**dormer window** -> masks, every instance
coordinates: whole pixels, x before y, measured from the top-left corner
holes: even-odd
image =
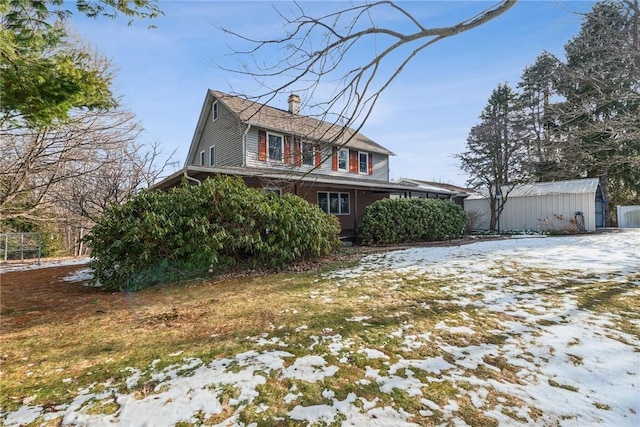
[[[218,103],[219,102],[215,101],[212,106],[212,121],[216,121],[218,118],[219,111],[218,108]]]

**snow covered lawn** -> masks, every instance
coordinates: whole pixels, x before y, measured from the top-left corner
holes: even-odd
[[[52,407],[26,404],[16,411],[3,413],[5,426],[61,420],[63,425],[111,426],[217,425],[221,426],[298,425],[391,426],[450,425],[640,426],[640,230],[580,236],[521,238],[482,242],[457,247],[417,248],[367,256],[357,267],[321,274],[283,279],[281,302],[265,331],[215,349],[209,357],[194,357],[171,352],[148,366],[130,366],[124,383],[94,383],[78,389],[74,401]]]

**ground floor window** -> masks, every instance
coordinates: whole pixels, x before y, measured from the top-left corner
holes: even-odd
[[[263,191],[277,195],[277,196],[281,196],[282,194],[282,189],[278,187],[272,186],[265,186],[264,188],[263,186]]]
[[[318,192],[318,206],[326,213],[337,215],[346,215],[350,214],[350,210],[349,193],[327,192]]]

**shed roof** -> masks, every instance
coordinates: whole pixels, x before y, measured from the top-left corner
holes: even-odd
[[[541,196],[545,196],[563,194],[576,194],[595,193],[597,189],[599,182],[598,178],[588,178],[584,179],[570,180],[562,181],[546,182],[518,185],[509,193],[509,197],[520,197]]]
[[[209,90],[210,94],[225,105],[245,123],[269,129],[297,135],[308,138],[314,141],[327,141],[337,145],[345,145],[351,148],[394,156],[394,153],[353,129],[344,127],[308,116],[300,114],[293,114],[288,111],[272,107],[243,98],[214,90]]]
[[[599,183],[599,178],[586,178],[582,179],[559,181],[534,183],[517,185],[508,194],[508,198],[521,197],[533,197],[566,194],[583,194],[596,193]],[[480,193],[474,193],[467,199],[481,199],[487,197]],[[506,187],[503,187],[503,191],[507,191]]]

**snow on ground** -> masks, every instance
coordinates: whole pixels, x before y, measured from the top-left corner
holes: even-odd
[[[172,425],[180,421],[196,423],[198,418],[223,413],[222,389],[231,384],[240,392],[229,403],[235,410],[217,425],[244,426],[238,414],[259,396],[259,387],[270,378],[293,378],[315,384],[338,374],[340,368],[327,362],[327,353],[315,354],[316,343],[328,343],[329,353],[347,361],[350,356],[366,357],[371,364],[357,384],[378,386],[381,394],[400,389],[423,406],[417,415],[351,392],[340,400],[332,389],[322,391],[326,404],[305,406],[297,403],[303,396],[294,385],[282,399],[293,407],[286,416],[313,425],[340,421],[345,426],[411,426],[413,414],[428,418],[437,412],[445,424],[465,425],[456,399],[441,405],[423,396],[427,386],[448,381],[455,385],[457,395],[469,398],[473,406],[502,425],[640,426],[640,338],[616,327],[621,315],[610,310],[596,310],[576,297],[576,291],[585,283],[607,286],[624,285],[619,292],[632,299],[640,296],[640,229],[623,232],[549,238],[517,238],[444,248],[416,248],[369,256],[356,268],[334,272],[329,277],[338,286],[388,279],[390,272],[404,278],[454,278],[445,290],[452,298],[446,301],[424,301],[424,308],[446,303],[462,308],[459,318],[440,321],[431,332],[410,324],[400,324],[388,337],[402,340],[402,354],[389,355],[381,348],[361,348],[328,327],[321,336],[314,336],[307,355],[296,358],[285,341],[275,340],[274,349],[263,348],[269,336],[253,337],[257,349],[206,363],[195,358],[152,374],[157,384],[155,393],[141,398],[103,385],[106,391],[93,393],[92,387],[81,391],[71,404],[46,410],[26,405],[16,412],[4,414],[7,427],[31,422],[40,416],[44,421],[63,416],[62,425],[112,426],[117,425]],[[470,342],[482,329],[469,310],[482,311],[495,325],[495,334],[503,339],[490,342]],[[510,381],[477,375],[479,368],[501,371],[487,360],[502,361],[515,369]],[[96,415],[87,409],[87,401],[103,402],[115,400],[119,408],[113,415]],[[413,358],[410,353],[426,345],[436,346],[446,357]],[[539,280],[521,282],[513,278],[526,266]],[[143,372],[132,367],[129,386],[134,387]],[[344,319],[368,327],[369,315]],[[444,332],[458,339],[450,342],[434,336]],[[323,297],[321,289],[310,293],[309,298]],[[633,313],[629,321],[637,325],[638,313]],[[298,332],[308,329],[307,324],[300,324]],[[562,287],[552,277],[563,279]],[[389,286],[390,293],[400,286]]]
[[[12,271],[20,271],[44,268],[78,265],[89,263],[90,258],[86,257],[77,257],[79,258],[51,259],[45,259],[38,261],[37,259],[29,260],[22,262],[18,262],[0,263],[0,274]]]

